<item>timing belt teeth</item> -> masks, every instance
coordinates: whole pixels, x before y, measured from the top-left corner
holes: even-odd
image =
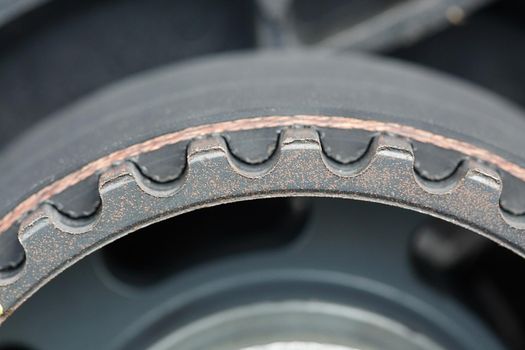
[[[231,153],[236,157],[246,163],[251,164],[259,164],[268,160],[276,150],[279,136],[279,128],[262,128],[262,129],[238,131],[236,132],[228,132],[223,134]]]
[[[328,157],[341,164],[348,164],[356,161],[364,156],[374,136],[374,133],[369,131],[357,129],[351,130],[346,130],[331,128],[319,128],[320,140],[324,152]]]
[[[155,182],[164,183],[176,180],[184,171],[186,164],[186,151],[189,141],[178,142],[178,143],[166,146],[156,151],[144,153],[138,156],[133,159],[144,176]]]
[[[44,204],[24,219],[20,226],[19,239],[26,252],[26,260],[19,270],[0,278],[0,304],[3,310],[2,321],[40,287],[65,268],[96,249],[136,229],[194,209],[245,199],[279,196],[327,196],[367,200],[400,206],[443,218],[488,236],[523,255],[525,244],[525,225],[519,218],[510,216],[500,209],[501,179],[494,170],[481,163],[471,160],[464,161],[452,175],[441,181],[430,181],[418,175],[414,169],[414,154],[411,143],[403,138],[381,134],[374,137],[363,156],[347,164],[337,162],[323,151],[318,131],[309,127],[292,127],[281,130],[276,148],[265,162],[250,165],[231,153],[225,138],[219,135],[195,139],[188,144],[187,163],[181,175],[172,181],[160,184],[143,174],[134,162],[127,161],[106,170],[99,177],[98,188],[101,204],[95,214],[88,218],[74,219],[61,213],[52,205]]]
[[[417,174],[426,179],[432,181],[440,181],[452,176],[457,169],[466,158],[460,152],[443,149],[433,145],[420,142],[412,141],[412,144],[415,157],[415,161],[414,168]]]
[[[504,186],[502,192],[501,197],[500,204],[503,210],[507,212],[508,214],[517,218],[521,216],[525,218],[525,183],[521,180],[513,176],[507,172],[500,172]]]

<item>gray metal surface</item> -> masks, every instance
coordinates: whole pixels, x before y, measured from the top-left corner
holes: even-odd
[[[292,300],[307,301],[314,300],[345,305],[367,310],[398,321],[417,333],[424,334],[447,349],[476,350],[503,350],[492,333],[465,305],[437,291],[421,279],[410,260],[413,234],[422,224],[435,221],[425,215],[398,208],[373,203],[325,198],[296,198],[283,200],[303,204],[310,208],[308,219],[297,238],[283,246],[253,253],[222,257],[177,273],[170,273],[165,281],[152,285],[130,284],[127,277],[116,273],[107,259],[108,250],[98,251],[68,269],[37,293],[0,327],[0,345],[13,344],[44,350],[67,349],[142,350],[185,325],[214,313],[251,304]],[[163,235],[193,234],[197,231],[183,229],[183,217],[170,220],[167,233],[154,229],[148,233]],[[229,226],[226,219],[223,224],[211,223],[218,232],[228,231]],[[172,254],[167,263],[179,261],[180,257]],[[184,235],[173,239],[172,244],[185,241]],[[207,208],[198,214],[207,219]],[[91,333],[85,333],[88,325]],[[259,216],[248,214],[252,219]],[[62,297],[65,290],[68,298]],[[131,274],[136,270],[126,270]]]
[[[310,343],[298,342],[279,342],[265,345],[257,346],[241,349],[242,350],[356,350],[355,348],[353,349],[343,346],[326,344],[316,343],[308,342]]]
[[[257,303],[234,308],[213,314],[182,327],[149,348],[149,350],[298,350],[381,350],[386,348],[393,350],[445,350],[426,336],[380,314],[344,305],[319,301],[287,300],[289,301]]]

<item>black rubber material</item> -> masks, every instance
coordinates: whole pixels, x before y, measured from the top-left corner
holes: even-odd
[[[337,162],[343,164],[348,164],[359,160],[366,152],[374,136],[374,133],[362,130],[344,130],[325,128],[320,128],[320,138],[322,145],[324,151],[328,157]]]
[[[0,199],[0,215],[4,215],[25,198],[44,186],[111,152],[156,136],[197,125],[241,118],[275,115],[313,114],[347,116],[406,124],[465,141],[486,148],[521,166],[525,166],[525,139],[523,135],[525,120],[520,111],[498,97],[462,82],[441,76],[416,67],[363,55],[295,52],[286,54],[278,53],[226,55],[176,67],[168,67],[124,81],[99,93],[72,107],[34,129],[9,147],[0,156]]]

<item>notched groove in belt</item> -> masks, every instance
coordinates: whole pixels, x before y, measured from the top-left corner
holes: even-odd
[[[457,140],[449,138],[409,126],[392,123],[341,117],[297,115],[295,116],[275,116],[243,119],[193,127],[177,132],[160,136],[115,152],[88,164],[79,170],[63,178],[44,188],[26,199],[0,220],[0,233],[5,231],[18,220],[42,203],[92,175],[109,167],[113,164],[145,153],[157,150],[165,146],[188,140],[208,134],[266,128],[300,125],[350,130],[357,129],[396,134],[417,141],[460,152],[466,155],[489,163],[505,171],[519,179],[525,182],[525,169],[509,161],[482,148]]]
[[[198,208],[246,199],[281,196],[327,196],[375,201],[404,207],[434,215],[471,229],[492,239],[523,255],[525,244],[525,222],[519,217],[512,217],[500,209],[501,179],[494,170],[477,161],[469,160],[462,163],[452,175],[441,181],[429,181],[417,175],[414,169],[414,154],[407,131],[416,129],[393,124],[336,117],[297,116],[293,117],[271,117],[247,119],[192,128],[182,132],[166,135],[114,153],[109,156],[89,164],[81,170],[40,191],[32,200],[36,206],[86,177],[104,169],[100,177],[98,187],[102,205],[93,217],[85,220],[71,220],[49,205],[42,205],[24,220],[20,228],[19,238],[27,254],[26,262],[15,278],[0,280],[0,304],[8,315],[24,300],[57,273],[98,247],[145,225]],[[149,152],[191,138],[187,153],[187,167],[176,180],[160,184],[144,176],[133,162],[124,160],[137,155],[139,151]],[[268,127],[282,127],[293,126],[282,130],[275,152],[261,164],[248,164],[232,154],[225,139],[216,130],[228,131]],[[363,156],[348,164],[341,164],[325,154],[316,127],[329,125],[345,129],[362,128],[382,133],[375,136]],[[17,220],[4,218],[3,224],[8,227]],[[414,136],[421,137],[430,133],[420,130]],[[441,142],[448,139],[432,134]],[[474,154],[484,154],[479,148]],[[111,167],[115,161],[122,164]],[[456,145],[464,143],[454,140]]]

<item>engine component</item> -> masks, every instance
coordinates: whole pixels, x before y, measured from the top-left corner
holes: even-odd
[[[4,254],[0,300],[4,319],[40,287],[73,263],[119,237],[156,222],[197,209],[241,200],[274,197],[305,196],[350,198],[389,204],[429,214],[473,230],[522,255],[524,247],[522,218],[503,207],[500,198],[507,177],[525,181],[524,161],[517,150],[523,149],[521,134],[525,121],[519,112],[486,92],[393,62],[385,62],[367,56],[295,53],[287,55],[226,56],[221,59],[161,71],[125,82],[63,113],[13,144],[2,158],[1,169],[10,169],[2,178],[2,197],[10,199],[3,204],[0,226],[11,250],[17,246],[9,232],[20,225],[19,240],[25,251],[25,260],[21,263],[19,250]],[[452,160],[441,164],[438,176],[427,165],[429,156]],[[413,144],[422,151],[414,157]],[[65,128],[71,131],[67,136],[61,132]],[[98,187],[92,186],[99,175]],[[78,212],[78,208],[96,208]]]

